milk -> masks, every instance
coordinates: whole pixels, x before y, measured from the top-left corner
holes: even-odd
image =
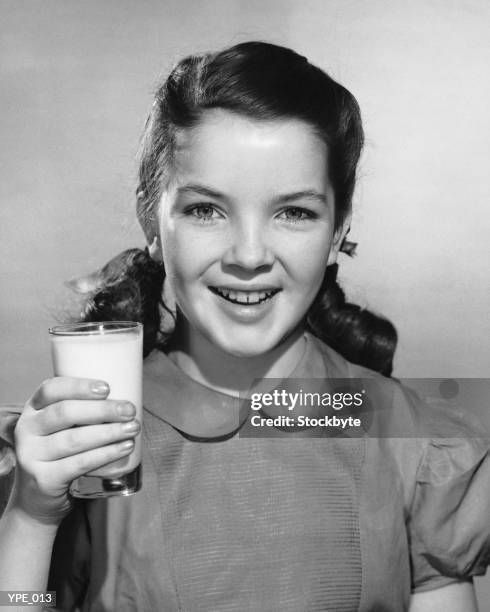
[[[89,333],[70,335],[51,335],[51,347],[54,372],[55,376],[81,377],[105,381],[110,385],[109,399],[130,401],[136,408],[136,417],[142,424],[142,342],[143,336],[141,326],[133,330],[113,331],[109,328],[105,333],[102,324],[97,332],[97,324],[91,324]],[[141,433],[135,439],[135,448],[131,454],[98,470],[90,472],[89,476],[98,476],[106,478],[114,478],[130,472],[141,463]],[[80,410],[83,410],[83,400],[80,404]],[[82,325],[78,328],[83,329]]]

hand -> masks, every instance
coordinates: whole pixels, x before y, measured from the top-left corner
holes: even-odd
[[[134,447],[134,438],[141,427],[134,419],[135,407],[128,402],[106,399],[110,389],[106,383],[94,380],[63,377],[55,377],[44,381],[25,405],[14,432],[17,463],[15,481],[11,504],[42,523],[58,525],[71,508],[71,500],[68,494],[68,486],[76,478],[130,454]]]

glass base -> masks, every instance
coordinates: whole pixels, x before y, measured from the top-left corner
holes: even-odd
[[[72,497],[90,499],[111,497],[114,496],[127,496],[132,495],[141,489],[142,483],[142,470],[140,463],[133,471],[116,478],[106,478],[95,476],[82,476],[71,483],[69,492]]]

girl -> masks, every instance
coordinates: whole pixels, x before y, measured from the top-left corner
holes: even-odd
[[[424,427],[427,410],[413,394],[389,378],[396,337],[392,324],[346,302],[335,280],[339,250],[353,251],[346,239],[357,164],[364,140],[359,111],[353,95],[294,51],[253,41],[216,53],[183,59],[158,90],[145,128],[136,208],[149,248],[125,252],[88,280],[90,295],[84,320],[137,319],[145,325],[144,426],[144,489],[132,498],[73,502],[66,493],[71,480],[130,452],[141,425],[133,419],[134,408],[126,403],[106,400],[108,389],[104,381],[58,378],[45,381],[26,403],[15,429],[16,474],[12,494],[0,527],[0,590],[56,590],[59,610],[218,611],[409,610],[476,610],[470,576],[483,572],[489,559],[487,510],[490,494],[487,449],[478,439],[470,443],[457,414],[446,412],[443,417],[457,428],[457,435],[441,440],[409,436]],[[369,378],[383,391],[372,417],[380,437],[315,437],[311,430],[272,438],[240,437],[241,422],[236,422],[236,397],[264,377],[306,379]],[[394,426],[408,434],[402,439],[388,435]]]

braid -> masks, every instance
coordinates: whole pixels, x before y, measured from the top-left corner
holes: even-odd
[[[165,274],[163,263],[154,261],[149,255],[148,250],[134,248],[126,250],[109,261],[95,276],[96,282],[89,294],[82,315],[82,321],[89,322],[107,320],[130,320],[143,323],[144,327],[143,350],[145,357],[156,347],[165,342],[160,329],[160,306],[166,308],[162,301],[162,291]]]
[[[345,295],[336,280],[338,268],[338,263],[328,267],[319,293],[308,314],[307,321],[307,329],[326,343],[352,363],[359,364],[381,373],[386,376],[390,376],[393,368],[393,358],[397,341],[397,333],[395,328],[388,320],[345,300]]]

